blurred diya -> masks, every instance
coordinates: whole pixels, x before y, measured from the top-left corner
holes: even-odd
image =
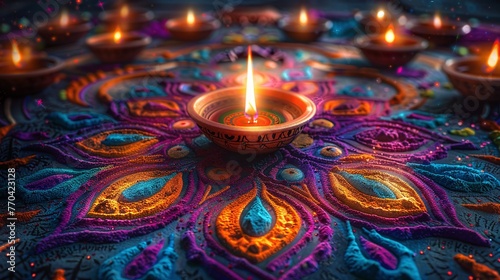
[[[184,41],[198,41],[203,40],[209,38],[212,33],[221,26],[220,22],[216,19],[208,15],[196,16],[192,10],[188,10],[186,17],[178,18],[171,19],[167,21],[166,26],[167,29],[170,33],[173,39]]]
[[[480,56],[471,56],[467,57],[450,59],[445,62],[442,68],[444,72],[454,87],[461,93],[466,96],[477,97],[476,101],[500,101],[500,69],[498,66],[498,62],[500,43],[497,38],[490,53],[486,59]]]
[[[433,19],[423,19],[415,21],[409,22],[406,28],[414,35],[421,37],[427,40],[431,43],[436,46],[449,46],[455,43],[459,37],[470,33],[471,29],[469,25],[459,22],[442,19],[438,13],[436,13]]]
[[[86,45],[90,50],[101,62],[108,63],[118,63],[129,62],[135,59],[141,51],[151,43],[151,38],[147,35],[136,32],[123,32],[118,28],[114,33],[109,33],[92,36],[86,40]]]
[[[325,32],[329,31],[332,27],[332,22],[326,19],[322,18],[309,18],[306,10],[302,8],[298,16],[294,16],[286,17],[282,19],[277,23],[279,27],[290,39],[301,42],[308,42],[317,41]]]
[[[63,11],[60,18],[49,23],[38,28],[37,33],[43,40],[47,46],[57,46],[62,45],[71,44],[76,42],[87,34],[92,28],[92,24],[89,22],[79,18],[70,16],[67,11]]]
[[[392,16],[387,12],[383,9],[379,9],[378,11],[359,11],[354,14],[354,18],[360,26],[364,32],[368,34],[377,33],[383,33],[388,27],[392,21]]]
[[[125,4],[124,6],[117,10],[105,11],[99,14],[99,18],[102,23],[110,30],[118,24],[120,24],[121,29],[125,31],[141,30],[142,29],[149,25],[154,18],[154,15],[152,11],[146,9],[136,8],[131,8]]]
[[[38,93],[55,82],[58,75],[64,66],[63,61],[55,57],[45,56],[33,56],[25,54],[24,59],[16,43],[14,40],[12,43],[11,61],[4,60],[0,62],[0,92],[4,93],[8,96],[18,97]]]
[[[250,47],[247,68],[247,82],[246,87],[237,87],[221,89],[197,96],[188,103],[187,111],[190,116],[197,124],[206,137],[221,147],[234,152],[252,151],[258,154],[269,153],[287,145],[295,139],[315,114],[316,106],[309,98],[287,91],[271,88],[254,88],[251,52]],[[245,102],[242,101],[245,93]],[[259,103],[256,102],[257,95]]]
[[[390,68],[402,66],[410,62],[421,51],[425,50],[428,46],[428,42],[425,40],[414,36],[396,35],[392,23],[385,34],[379,35],[368,35],[357,37],[354,42],[355,46],[360,49],[364,56],[372,65],[380,67]]]

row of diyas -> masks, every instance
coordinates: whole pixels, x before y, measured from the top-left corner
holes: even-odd
[[[394,19],[388,11],[380,10],[376,12],[357,12],[354,17],[367,32],[381,33],[391,25],[399,25],[406,24],[406,29],[414,35],[424,38],[436,46],[450,45],[456,41],[457,37],[469,33],[472,28],[468,25],[460,22],[442,19],[437,12],[433,20],[425,19],[408,21],[404,15]],[[49,22],[45,25],[38,28],[38,34],[48,46],[74,43],[86,34],[92,27],[91,23],[81,18],[63,11],[60,17]],[[318,40],[323,34],[332,28],[332,22],[316,15],[312,15],[303,7],[299,13],[282,18],[278,23],[278,27],[292,40],[303,42],[310,42]],[[194,41],[206,39],[222,25],[218,20],[207,14],[195,15],[193,11],[189,10],[186,17],[175,18],[168,20],[165,26],[175,40]],[[113,30],[119,27],[123,32],[140,30],[153,20],[154,16],[151,11],[138,8],[132,8],[125,5],[120,9],[102,12],[99,17],[102,23],[106,26],[106,30]]]
[[[402,15],[396,16],[383,9],[378,9],[380,10],[368,12],[359,12],[355,13],[354,18],[358,22],[364,33],[371,34],[377,34],[384,33],[390,25],[397,26],[402,26],[405,30],[414,35],[428,40],[432,46],[449,46],[456,43],[457,39],[469,33],[472,29],[470,25],[462,22],[441,17],[440,13],[436,12],[433,17],[421,17],[417,19],[409,20],[406,15]]]

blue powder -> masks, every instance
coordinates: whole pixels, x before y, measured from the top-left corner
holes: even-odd
[[[242,227],[245,233],[252,236],[261,236],[267,233],[271,229],[272,223],[272,217],[262,203],[260,198],[256,197],[250,205],[248,210],[242,219]]]
[[[118,134],[112,133],[114,134],[109,134],[101,143],[107,146],[118,146],[130,144],[136,142],[153,138],[155,137],[153,137],[137,134]]]
[[[351,174],[343,171],[339,173],[349,182],[349,183],[355,187],[360,191],[366,194],[377,197],[382,198],[396,199],[395,194],[386,186],[380,182],[368,179],[361,175],[357,174]]]
[[[124,199],[130,202],[143,200],[155,194],[162,189],[167,182],[178,173],[172,173],[167,176],[163,177],[154,178],[149,180],[144,181],[140,181],[123,191],[122,195]]]
[[[439,164],[430,164],[426,165],[424,164],[408,163],[407,165],[411,167],[419,173],[431,179],[447,189],[460,192],[477,192],[479,193],[486,192],[499,187],[500,181],[492,175],[481,171],[474,168],[461,165]]]
[[[112,120],[108,117],[103,115],[92,113],[77,113],[67,114],[59,112],[51,112],[46,118],[51,121],[57,125],[65,129],[70,130],[74,130],[86,127],[95,126],[100,124],[104,122],[109,122]]]
[[[361,279],[382,279],[386,280],[409,279],[417,280],[421,279],[420,275],[414,260],[414,252],[398,242],[392,240],[381,236],[374,230],[369,231],[365,229],[364,230],[370,240],[375,243],[388,250],[398,258],[399,262],[397,268],[393,270],[386,269],[378,262],[374,260],[366,258],[357,243],[349,221],[347,221],[347,241],[349,243],[344,256],[344,260],[349,271],[353,274]]]

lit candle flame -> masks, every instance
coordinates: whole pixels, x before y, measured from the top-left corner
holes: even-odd
[[[22,60],[21,54],[20,52],[16,41],[12,41],[12,60],[14,65],[19,68],[20,66],[21,68],[21,58]]]
[[[248,55],[247,68],[246,91],[245,114],[249,119],[249,123],[256,123],[258,114],[255,100],[255,96],[253,76],[252,55],[251,48],[252,47],[248,46]]]
[[[490,73],[491,72],[494,70],[498,62],[499,54],[499,47],[500,43],[499,39],[496,39],[493,46],[492,50],[489,56],[487,61],[487,65],[486,72]]]
[[[377,19],[379,20],[383,19],[385,15],[385,11],[382,9],[380,9],[377,13]]]
[[[117,27],[115,32],[114,35],[114,41],[115,43],[119,43],[121,41],[122,35],[121,31],[119,27]]]
[[[394,42],[395,40],[395,36],[394,29],[392,24],[390,24],[386,33],[385,34],[385,38],[386,42],[390,44]]]
[[[126,5],[124,5],[120,10],[120,15],[123,19],[124,18],[128,17],[129,13],[129,7]]]
[[[436,13],[433,20],[434,27],[437,29],[440,29],[442,26],[442,21],[440,16],[439,13]]]
[[[308,21],[308,19],[307,12],[305,8],[302,8],[300,12],[299,19],[300,24],[302,25],[306,25]]]
[[[186,20],[189,25],[193,25],[195,22],[195,17],[193,11],[190,9],[189,11],[188,9],[187,16]]]
[[[66,27],[68,25],[69,21],[69,16],[67,11],[65,10],[63,10],[61,14],[60,20],[60,24],[62,27]]]

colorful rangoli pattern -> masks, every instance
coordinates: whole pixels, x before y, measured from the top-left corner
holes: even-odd
[[[391,72],[380,74],[374,71],[345,69],[320,70],[310,66],[313,62],[334,65],[336,57],[327,57],[307,46],[294,50],[283,44],[272,46],[253,46],[257,65],[256,82],[262,86],[281,88],[309,96],[317,105],[318,113],[294,142],[273,154],[258,156],[244,150],[239,155],[230,153],[212,144],[186,114],[186,104],[192,97],[218,88],[244,84],[246,76],[237,74],[244,65],[242,47],[224,46],[196,49],[165,59],[160,50],[146,54],[140,64],[111,71],[97,70],[66,84],[59,97],[49,92],[42,96],[45,107],[35,106],[31,97],[12,103],[17,107],[16,126],[3,126],[1,134],[2,166],[15,166],[19,175],[17,194],[20,208],[18,223],[21,279],[72,276],[66,279],[206,279],[296,279],[308,276],[317,279],[422,279],[493,275],[500,265],[498,213],[500,207],[497,151],[477,135],[466,140],[446,133],[456,121],[452,115],[425,112],[426,97],[418,96],[417,84],[445,77],[422,61],[410,65],[428,74],[418,78],[406,78]],[[472,153],[493,155],[483,160],[466,156]],[[93,62],[73,65],[75,74]],[[470,261],[458,252],[475,259]]]

